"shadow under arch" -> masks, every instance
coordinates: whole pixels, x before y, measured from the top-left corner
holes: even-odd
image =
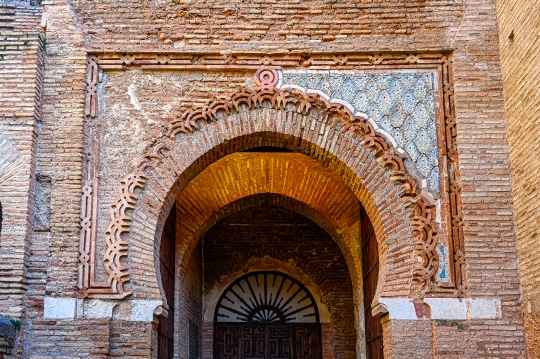
[[[301,215],[313,222],[323,230],[333,239],[336,244],[340,242],[342,235],[331,221],[315,209],[305,203],[291,197],[280,194],[265,193],[251,195],[237,200],[224,206],[221,210],[217,212],[206,220],[197,233],[199,238],[202,236],[216,224],[222,220],[234,214],[250,208],[255,208],[261,206],[269,206],[286,209]],[[178,271],[178,275],[182,277],[194,251],[190,251],[184,255],[185,257],[181,262]],[[285,270],[286,273],[298,277],[298,273],[291,272],[290,270]],[[228,283],[230,279],[224,278],[219,282]],[[317,288],[315,284],[307,286],[311,288]],[[324,307],[319,298],[318,305]],[[321,293],[318,289],[315,293]],[[238,274],[235,278],[240,276],[242,274]],[[353,289],[353,296],[356,294]],[[348,268],[349,272],[353,268]],[[358,300],[362,301],[362,296]],[[322,317],[327,318],[327,314]],[[213,313],[213,309],[209,310]]]
[[[335,228],[322,214],[305,204],[293,198],[274,194],[259,194],[245,197],[229,204],[223,208],[205,223],[203,235],[216,224],[222,220],[236,213],[252,208],[256,208],[262,206],[280,208],[294,212],[301,215],[313,222],[323,230],[336,242],[336,238],[340,235]],[[306,285],[315,298],[318,307],[321,313],[321,322],[327,322],[329,314],[326,304],[321,301],[322,292],[313,279],[296,266],[293,270],[290,265],[279,260],[275,259],[275,263],[268,264],[260,258],[251,258],[248,264],[248,272],[264,270],[275,270],[283,272],[294,277]],[[216,297],[214,301],[205,301],[203,310],[204,314],[203,317],[207,320],[213,319],[217,301],[228,285],[246,273],[242,270],[228,274],[223,277],[210,289],[216,293],[210,293],[207,297]],[[185,268],[185,264],[189,262],[191,258],[187,258],[183,261],[182,266],[179,270],[181,273]]]

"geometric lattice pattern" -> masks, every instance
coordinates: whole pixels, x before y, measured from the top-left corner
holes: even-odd
[[[435,110],[435,96],[437,76],[436,71],[394,71],[386,73],[331,73],[327,71],[314,72],[288,71],[283,71],[282,86],[291,85],[298,86],[308,90],[319,90],[331,98],[345,101],[352,105],[356,112],[364,113],[378,126],[392,136],[398,147],[404,150],[415,164],[417,169],[428,181],[432,190],[436,193],[440,193],[440,182],[438,162],[438,153]]]

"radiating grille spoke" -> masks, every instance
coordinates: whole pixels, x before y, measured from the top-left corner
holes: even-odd
[[[306,287],[295,279],[285,274],[277,272],[252,272],[238,279],[228,287],[219,300],[215,316],[215,322],[243,323],[247,322],[264,323],[283,323],[287,322],[314,323],[319,321],[317,308],[313,297]]]

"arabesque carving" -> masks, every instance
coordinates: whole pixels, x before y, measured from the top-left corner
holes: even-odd
[[[131,219],[126,213],[126,211],[134,208],[138,198],[134,191],[138,188],[142,189],[147,179],[143,173],[127,175],[120,183],[119,190],[119,194],[113,202],[111,206],[111,221],[108,226],[105,235],[107,247],[104,258],[105,269],[109,275],[107,282],[113,290],[120,295],[130,295],[131,291],[124,293],[123,284],[129,281],[129,274],[127,270],[121,262],[122,258],[127,256],[128,244],[122,237],[129,232]]]
[[[97,114],[97,87],[98,79],[100,72],[96,57],[92,56],[87,58],[87,69],[86,90],[85,115],[88,116],[95,117]]]
[[[129,231],[130,218],[124,211],[135,206],[137,198],[134,193],[135,188],[144,186],[146,179],[144,172],[158,162],[166,162],[172,174],[179,174],[179,170],[173,161],[169,161],[168,153],[170,144],[178,133],[191,133],[198,130],[200,122],[211,122],[238,111],[242,105],[252,109],[267,103],[274,108],[289,111],[305,116],[311,111],[316,111],[324,120],[331,117],[341,120],[342,130],[356,132],[362,139],[361,146],[374,150],[381,165],[392,170],[392,180],[403,188],[401,195],[405,205],[414,208],[410,224],[413,232],[416,252],[421,260],[414,274],[415,279],[420,285],[422,295],[451,295],[462,298],[466,293],[464,273],[465,259],[459,176],[457,160],[455,120],[451,61],[447,56],[440,54],[381,53],[294,55],[231,54],[227,55],[208,53],[196,55],[197,61],[193,63],[194,54],[181,53],[147,54],[109,53],[105,51],[94,61],[105,70],[124,70],[126,66],[140,66],[145,70],[189,70],[194,69],[203,70],[208,66],[214,69],[235,70],[257,69],[255,90],[241,89],[225,100],[212,100],[202,108],[184,111],[148,148],[145,156],[138,164],[134,175],[130,175],[120,187],[120,192],[111,211],[111,219],[107,232],[107,250],[105,266],[109,275],[107,290],[114,296],[125,296],[130,294],[122,290],[123,283],[129,282],[129,273],[119,260],[127,254],[127,244],[122,237]],[[352,68],[378,65],[393,66],[436,66],[443,80],[444,138],[438,138],[444,144],[440,156],[445,156],[449,180],[447,188],[440,189],[448,194],[450,218],[448,239],[451,279],[448,284],[438,284],[435,278],[440,260],[436,251],[437,237],[436,209],[422,194],[418,183],[405,169],[404,156],[397,152],[393,145],[380,135],[366,119],[355,115],[344,105],[329,102],[317,94],[305,94],[296,90],[281,90],[275,87],[278,81],[277,68],[324,66],[328,68],[348,66]],[[96,288],[81,295],[92,297],[112,297],[105,294],[105,288]],[[86,247],[81,246],[81,270],[85,271],[84,253]],[[90,108],[94,107],[96,93],[90,88]],[[94,67],[90,65],[88,71],[93,71]],[[162,55],[167,55],[165,63]],[[262,65],[271,63],[272,67]]]
[[[82,191],[83,193],[81,207],[81,226],[79,246],[79,261],[78,284],[78,288],[87,288],[90,286],[91,270],[91,248],[94,243],[92,232],[95,227],[93,221],[96,217],[95,213],[96,208],[93,202],[97,199],[93,194],[93,183],[89,183],[84,186]]]
[[[108,276],[107,281],[99,282],[95,280],[95,264],[97,217],[97,198],[93,192],[97,190],[97,177],[93,185],[86,185],[83,189],[83,207],[81,216],[82,224],[80,243],[79,288],[79,297],[121,299],[131,295],[131,290],[124,290],[124,284],[129,282],[129,274],[127,269],[122,263],[122,258],[127,257],[128,245],[123,236],[129,232],[131,220],[126,211],[134,208],[138,198],[134,190],[144,188],[147,178],[142,174],[130,174],[120,182],[118,195],[111,205],[110,213],[111,219],[105,234],[107,248],[104,258],[104,263]]]

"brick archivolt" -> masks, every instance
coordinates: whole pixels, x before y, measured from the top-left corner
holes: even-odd
[[[356,131],[347,130],[346,121],[336,116],[322,116],[316,111],[311,111],[310,115],[297,112],[295,107],[277,109],[266,106],[250,106],[239,103],[238,110],[216,121],[181,122],[172,126],[166,136],[156,141],[145,161],[141,162],[140,169],[149,179],[141,195],[133,216],[133,227],[145,229],[132,231],[130,245],[134,253],[152,250],[153,244],[149,239],[150,234],[158,243],[162,226],[174,200],[195,176],[209,165],[225,155],[238,151],[263,145],[270,145],[288,148],[312,157],[321,167],[326,168],[337,174],[362,204],[373,222],[378,237],[381,242],[380,254],[382,267],[391,270],[390,280],[385,280],[383,270],[380,282],[385,284],[381,294],[393,296],[406,296],[411,295],[412,273],[415,269],[413,233],[409,218],[424,217],[421,224],[435,227],[434,216],[426,216],[421,212],[427,210],[429,215],[433,214],[434,208],[428,204],[415,211],[411,204],[421,200],[416,184],[397,163],[392,164],[391,157],[382,155],[378,158],[377,153],[363,147],[368,146]],[[149,285],[147,276],[136,281],[141,284],[140,291],[156,288],[155,282]],[[373,146],[383,148],[388,145],[380,136],[369,139]],[[388,169],[397,168],[395,175],[380,165],[386,165]],[[196,126],[197,130],[192,132],[188,131],[188,126]],[[420,226],[413,230],[425,231]],[[351,247],[348,253],[356,253]]]

